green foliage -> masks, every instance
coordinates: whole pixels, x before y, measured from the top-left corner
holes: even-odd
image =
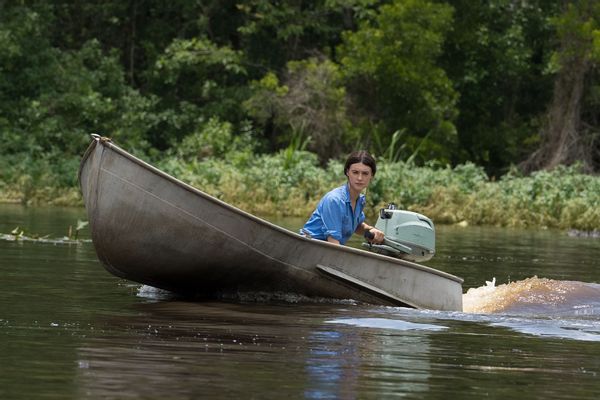
[[[305,215],[323,193],[339,183],[340,158],[352,149],[369,147],[382,165],[368,198],[373,209],[390,201],[432,213],[439,221],[517,225],[594,226],[598,213],[592,189],[577,189],[579,180],[596,189],[597,181],[567,169],[528,176],[502,175],[535,148],[558,72],[574,54],[582,51],[590,67],[586,76],[581,123],[597,167],[600,93],[598,68],[600,56],[599,2],[590,0],[562,3],[549,0],[511,1],[323,0],[319,1],[205,0],[197,2],[148,0],[141,2],[0,2],[0,199],[28,203],[81,204],[75,177],[79,158],[89,142],[89,133],[100,133],[174,174],[248,209]],[[576,43],[569,49],[557,49],[557,43]],[[489,183],[482,167],[495,178]]]
[[[195,111],[207,116],[232,117],[227,113],[236,113],[235,107],[239,104],[239,94],[235,91],[244,91],[238,86],[245,81],[246,69],[242,64],[243,54],[226,46],[219,46],[205,38],[194,38],[190,39],[175,39],[158,58],[153,69],[151,83],[156,91],[160,93],[165,106],[173,108],[183,101],[192,104],[199,108]],[[238,101],[230,105],[228,99],[232,97]]]
[[[173,84],[180,80],[183,75],[191,73],[200,77],[210,76],[217,77],[220,75],[222,80],[223,72],[235,74],[246,74],[244,67],[240,65],[241,53],[233,50],[227,47],[219,47],[206,38],[193,38],[188,40],[176,39],[165,49],[163,56],[159,57],[156,63],[156,73],[160,75],[164,82],[169,84]],[[206,86],[206,82],[202,82],[202,86]]]
[[[516,210],[523,209],[523,225],[544,225],[554,227],[568,227],[572,224],[580,228],[587,229],[586,225],[595,224],[599,222],[598,218],[585,221],[581,218],[585,213],[576,216],[573,212],[579,204],[585,204],[592,209],[597,207],[599,203],[597,194],[600,189],[600,180],[596,177],[584,174],[580,170],[580,166],[575,165],[570,167],[559,167],[552,171],[539,171],[528,177],[515,177],[508,175],[500,181],[501,196],[515,205]]]
[[[600,2],[591,0],[583,0],[566,4],[561,14],[551,19],[561,45],[552,55],[552,59],[548,71],[556,73],[555,78],[558,82],[562,82],[579,78],[584,84],[581,88],[581,105],[577,106],[576,118],[581,118],[573,123],[579,128],[575,135],[580,142],[579,147],[585,150],[576,153],[575,159],[583,162],[588,170],[598,169],[600,161],[600,140],[598,142],[600,118],[598,111],[600,104],[600,82],[599,78],[600,54]],[[564,98],[568,96],[570,88],[566,87],[562,92],[555,91],[555,102],[557,110],[563,110]],[[573,149],[577,146],[568,146]],[[547,134],[544,139],[548,138]]]
[[[375,148],[375,154],[380,154],[380,157],[388,162],[396,162],[401,161],[402,151],[406,148],[406,143],[402,143],[401,140],[402,136],[404,136],[405,130],[398,130],[392,134],[391,141],[387,145],[385,138],[381,137],[384,136],[377,130],[373,136],[373,140],[374,142],[372,146]]]
[[[376,177],[369,189],[369,200],[374,208],[381,207],[390,202],[394,202],[400,207],[409,209],[414,207],[427,205],[436,191],[443,187],[453,187],[464,193],[470,193],[476,191],[480,185],[487,181],[487,177],[481,168],[469,163],[452,168],[448,166],[441,168],[430,165],[418,167],[412,163],[380,161]]]
[[[580,172],[577,166],[567,168],[563,166],[552,171],[539,172],[527,177],[508,175],[497,182],[486,182],[477,186],[473,191],[463,189],[453,184],[443,187],[437,187],[429,204],[415,208],[441,222],[452,223],[463,221],[473,224],[488,224],[500,226],[521,227],[572,228],[587,230],[597,229],[600,224],[600,219],[597,211],[598,203],[597,192],[600,188],[600,179]]]
[[[35,157],[25,153],[20,153],[15,155],[10,155],[0,158],[0,201],[17,202],[24,204],[76,205],[81,204],[81,197],[76,180],[80,158],[76,156],[66,157],[55,154],[48,154]]]
[[[300,133],[298,131],[291,139],[289,145],[284,149],[280,151],[284,159],[283,167],[286,169],[290,169],[299,162],[301,158],[305,157],[305,151],[307,146],[311,140],[311,136],[305,137]]]
[[[129,100],[132,94],[125,84],[122,70],[116,54],[104,56],[97,41],[89,41],[78,51],[61,53],[54,63],[47,65],[48,71],[52,75],[50,84],[46,84],[45,91],[31,101],[23,111],[22,119],[28,122],[20,128],[36,137],[36,142],[46,151],[55,149],[68,154],[77,154],[90,138],[86,134],[96,131],[108,131],[110,127],[107,122],[115,122],[122,108],[121,103],[123,96]],[[123,143],[133,147],[143,146],[142,137],[122,137]]]
[[[221,157],[227,153],[228,149],[232,144],[231,124],[227,122],[221,123],[217,118],[211,118],[206,124],[202,125],[199,131],[193,133],[183,138],[182,142],[176,148],[176,154],[186,160],[196,159],[200,160],[210,156],[215,157]]]
[[[442,52],[444,39],[452,21],[452,8],[444,4],[411,0],[404,0],[382,5],[375,19],[362,22],[356,32],[346,32],[340,51],[344,74],[350,82],[352,93],[361,115],[365,115],[377,129],[386,132],[406,129],[406,152],[409,156],[420,146],[419,157],[421,161],[433,158],[449,162],[456,149],[456,131],[452,122],[457,113],[455,106],[457,95],[445,72],[437,63]]]
[[[65,154],[69,156],[79,154],[88,141],[88,132],[114,132],[124,145],[144,148],[146,144],[140,134],[140,112],[145,111],[145,107],[139,107],[139,95],[126,85],[118,56],[115,52],[104,53],[98,41],[90,40],[79,49],[70,51],[61,51],[49,44],[47,28],[41,20],[49,16],[42,17],[34,11],[22,11],[24,15],[20,28],[2,36],[10,38],[15,51],[0,61],[0,79],[5,85],[1,93],[12,95],[0,100],[0,113],[6,116],[7,121],[0,130],[0,138],[6,145],[8,153],[22,153],[39,156],[43,153]],[[123,120],[122,115],[129,116],[132,109],[136,110],[134,121]],[[134,130],[122,136],[118,133],[134,125]]]
[[[242,120],[240,104],[246,97],[247,89],[245,85],[247,71],[243,65],[243,54],[227,46],[219,46],[204,36],[190,39],[175,39],[157,59],[149,75],[149,84],[153,91],[160,95],[160,103],[156,105],[163,120],[147,133],[152,143],[158,148],[167,148],[174,139],[180,139],[186,134],[194,130],[201,121],[214,117],[232,122],[238,122]]]
[[[528,176],[510,174],[497,181],[490,181],[482,168],[469,162],[455,167],[430,165],[422,166],[404,162],[390,162],[379,159],[377,173],[367,192],[367,211],[369,218],[376,218],[376,211],[392,201],[402,208],[424,213],[439,224],[452,224],[456,223],[516,227],[573,228],[591,231],[600,228],[599,200],[597,195],[600,191],[600,178],[580,173],[577,166],[541,172]],[[285,151],[253,158],[246,164],[237,166],[222,159],[206,159],[192,162],[170,161],[170,170],[186,181],[221,199],[253,213],[308,217],[323,194],[344,182],[342,175],[343,166],[341,160],[331,160],[326,168],[319,168],[315,154],[296,149],[292,158]]]
[[[281,85],[275,74],[268,73],[259,81],[253,83],[254,95],[243,104],[249,114],[263,124],[272,123],[279,142],[290,143],[294,138],[301,137],[306,140],[310,137],[307,148],[318,154],[322,163],[342,153],[345,143],[350,142],[353,132],[350,122],[346,115],[346,93],[338,66],[331,61],[313,58],[306,60],[289,62]]]
[[[284,150],[276,154],[257,156],[247,160],[244,164],[235,164],[224,159],[208,158],[201,161],[195,160],[188,162],[178,159],[169,159],[168,163],[162,166],[167,171],[210,194],[248,211],[259,214],[278,214],[304,216],[310,206],[330,183],[331,179],[324,170],[318,167],[316,155],[302,150],[296,150],[291,158]],[[237,151],[231,151],[226,159],[235,158]]]
[[[252,137],[252,132],[250,127],[246,128],[244,134],[233,136],[233,125],[228,122],[223,122],[216,118],[211,118],[205,123],[201,124],[198,130],[184,137],[181,142],[173,147],[173,155],[187,162],[194,161],[200,161],[206,158],[226,158],[239,162],[245,157],[240,157],[244,154],[251,156],[255,150],[255,143]]]
[[[550,20],[556,28],[559,40],[573,45],[568,47],[562,46],[561,51],[553,53],[553,63],[555,67],[553,70],[563,67],[569,66],[570,59],[577,58],[583,58],[596,62],[600,62],[600,3],[594,0],[583,0],[579,1],[566,3],[565,11]]]
[[[241,22],[237,30],[239,32],[241,45],[245,50],[248,59],[270,71],[282,71],[289,61],[306,59],[316,53],[325,54],[332,56],[338,43],[342,30],[354,28],[354,15],[361,17],[369,15],[373,8],[381,2],[377,0],[337,0],[305,1],[301,2],[293,1],[248,0],[241,2],[237,2],[236,7],[241,15]]]
[[[494,0],[475,2],[468,0],[457,0],[452,2],[455,20],[454,27],[448,34],[442,64],[460,95],[458,105],[460,112],[456,122],[461,152],[456,155],[455,162],[471,161],[484,166],[489,173],[496,176],[504,173],[511,163],[517,163],[530,153],[539,140],[540,117],[546,110],[552,91],[552,77],[543,73],[554,43],[549,17],[558,12],[558,2],[543,0],[516,2],[509,0]]]

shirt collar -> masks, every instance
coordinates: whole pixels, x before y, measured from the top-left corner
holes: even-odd
[[[344,192],[343,190],[344,196],[344,198],[345,202],[350,203],[350,196],[349,189],[349,185],[347,182],[344,186]],[[366,201],[365,196],[363,193],[359,194],[358,202],[356,203],[363,205],[364,205]]]

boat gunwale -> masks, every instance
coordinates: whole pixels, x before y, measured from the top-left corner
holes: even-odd
[[[82,157],[78,174],[78,179],[80,182],[81,172],[87,159],[97,145],[102,145],[151,172],[190,192],[227,209],[233,212],[286,235],[297,240],[302,240],[317,246],[326,246],[335,247],[335,250],[347,252],[366,257],[370,257],[390,263],[396,264],[403,267],[407,267],[426,272],[454,281],[462,285],[464,280],[459,277],[446,272],[409,261],[395,258],[376,253],[341,245],[330,243],[326,241],[311,239],[307,238],[288,229],[279,226],[234,206],[204,192],[184,182],[125,151],[109,139],[100,138],[100,136],[94,135],[91,143]]]

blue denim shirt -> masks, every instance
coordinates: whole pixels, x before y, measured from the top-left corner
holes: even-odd
[[[348,183],[327,193],[320,201],[316,209],[303,227],[302,232],[315,239],[326,240],[329,235],[344,245],[360,225],[366,219],[363,211],[366,201],[364,195],[360,194],[353,214],[350,198]]]

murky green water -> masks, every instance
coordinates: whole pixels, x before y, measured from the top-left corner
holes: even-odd
[[[464,290],[473,289],[467,296],[475,305],[504,303],[506,308],[484,313],[452,313],[354,304],[349,302],[323,304],[191,303],[161,298],[163,293],[110,276],[98,263],[91,242],[77,245],[0,241],[0,399],[246,398],[380,398],[397,397],[425,399],[460,398],[597,398],[600,388],[600,290],[593,282],[600,282],[600,239],[568,238],[563,232],[437,227],[437,256],[427,265],[464,277]],[[29,232],[59,237],[86,214],[80,209],[32,209],[0,205],[0,234],[19,226]],[[513,283],[493,289],[482,287],[495,276],[497,285]],[[280,223],[292,228],[302,221],[286,220]]]

